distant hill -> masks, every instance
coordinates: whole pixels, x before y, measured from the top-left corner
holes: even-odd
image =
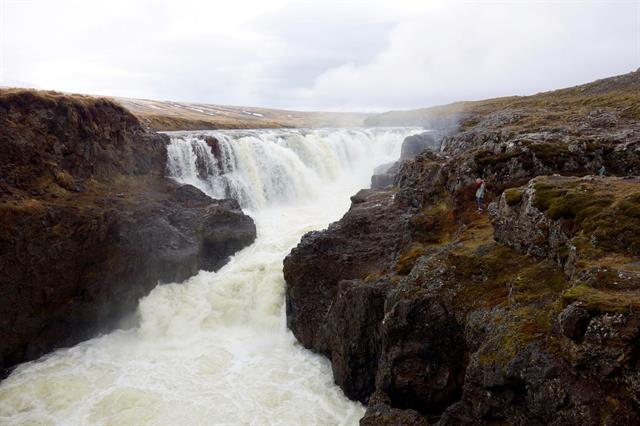
[[[475,101],[458,102],[446,105],[410,110],[379,113],[300,111],[252,107],[214,105],[210,104],[112,97],[108,97],[123,106],[139,119],[147,129],[158,131],[247,128],[358,127],[393,126],[422,126],[434,129],[470,128],[488,115],[507,110],[525,114],[531,126],[551,125],[571,115],[593,107],[622,106],[629,105],[626,114],[637,116],[640,112],[640,70],[626,74],[603,79],[579,86],[536,94],[531,96],[514,96]],[[21,89],[0,88],[0,91]]]
[[[227,106],[207,104],[122,98],[111,98],[125,107],[140,119],[148,128],[159,131],[178,130],[190,130],[240,128],[270,128],[293,127],[355,127],[364,126],[364,120],[372,114],[362,113],[338,112],[310,112],[262,108],[235,106]]]
[[[465,128],[470,127],[487,115],[504,110],[520,111],[525,113],[532,124],[547,125],[564,118],[560,112],[575,113],[587,108],[629,105],[628,114],[640,114],[640,69],[623,75],[606,78],[578,86],[526,96],[516,96],[496,98],[478,101],[458,102],[446,105],[402,111],[390,111],[365,118],[365,126],[422,126],[434,128],[442,128],[459,125]],[[548,114],[549,110],[553,110],[553,114]]]

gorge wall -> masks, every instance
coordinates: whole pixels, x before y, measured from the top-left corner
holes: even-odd
[[[0,281],[0,371],[21,362],[34,359],[56,348],[71,345],[118,326],[123,318],[135,311],[138,300],[160,282],[182,281],[200,269],[215,270],[225,263],[229,256],[255,239],[255,225],[234,200],[213,200],[191,185],[180,185],[165,177],[168,136],[144,131],[137,118],[117,104],[106,99],[21,90],[2,90],[0,96]]]
[[[349,213],[326,230],[306,234],[285,260],[287,324],[301,344],[330,358],[335,380],[349,397],[369,405],[361,424],[633,424],[640,414],[640,276],[638,242],[640,208],[640,71],[573,88],[524,98],[507,98],[477,103],[465,111],[454,132],[441,139],[442,150],[427,150],[397,165],[391,186],[383,183],[354,195]],[[476,213],[474,178],[484,176],[488,186],[489,215]],[[603,165],[607,172],[605,177],[593,176]]]

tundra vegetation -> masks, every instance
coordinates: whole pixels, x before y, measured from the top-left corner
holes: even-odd
[[[428,150],[394,165],[393,185],[362,192],[348,213],[325,231],[308,234],[285,260],[288,325],[305,346],[331,358],[335,379],[348,395],[369,405],[361,424],[632,424],[640,414],[640,249],[640,108],[640,70],[576,87],[525,97],[510,97],[404,112],[390,112],[366,119],[369,125],[425,125],[437,130],[442,148]],[[480,174],[487,181],[488,216],[475,212],[474,179]],[[596,174],[603,165],[607,176]]]

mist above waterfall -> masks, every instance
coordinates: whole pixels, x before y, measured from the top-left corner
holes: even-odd
[[[400,143],[406,135],[419,132],[419,128],[374,128],[370,129],[261,130],[215,131],[203,132],[171,132],[171,142],[168,148],[168,175],[181,183],[193,185],[214,198],[235,198],[244,207],[254,211],[270,205],[304,201],[314,198],[322,186],[337,180],[366,181],[376,165],[398,159],[400,152]]]

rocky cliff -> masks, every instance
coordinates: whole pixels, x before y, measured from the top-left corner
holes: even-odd
[[[486,101],[465,115],[456,131],[443,138],[441,152],[426,151],[398,165],[393,186],[363,191],[352,197],[352,206],[345,216],[326,230],[307,234],[284,261],[288,325],[302,345],[330,357],[335,379],[349,397],[369,404],[361,424],[633,424],[640,414],[640,254],[637,241],[640,212],[640,109],[640,71],[574,88],[528,97]],[[473,180],[481,174],[488,183],[489,216],[475,212]],[[607,177],[592,176],[604,165]]]
[[[119,105],[104,99],[18,90],[0,91],[0,282],[0,370],[37,357],[58,347],[70,345],[116,327],[125,316],[134,312],[138,300],[160,282],[182,281],[200,269],[218,269],[232,253],[253,242],[256,228],[234,200],[213,200],[194,187],[178,185],[165,177],[167,136],[144,131],[137,119]]]

